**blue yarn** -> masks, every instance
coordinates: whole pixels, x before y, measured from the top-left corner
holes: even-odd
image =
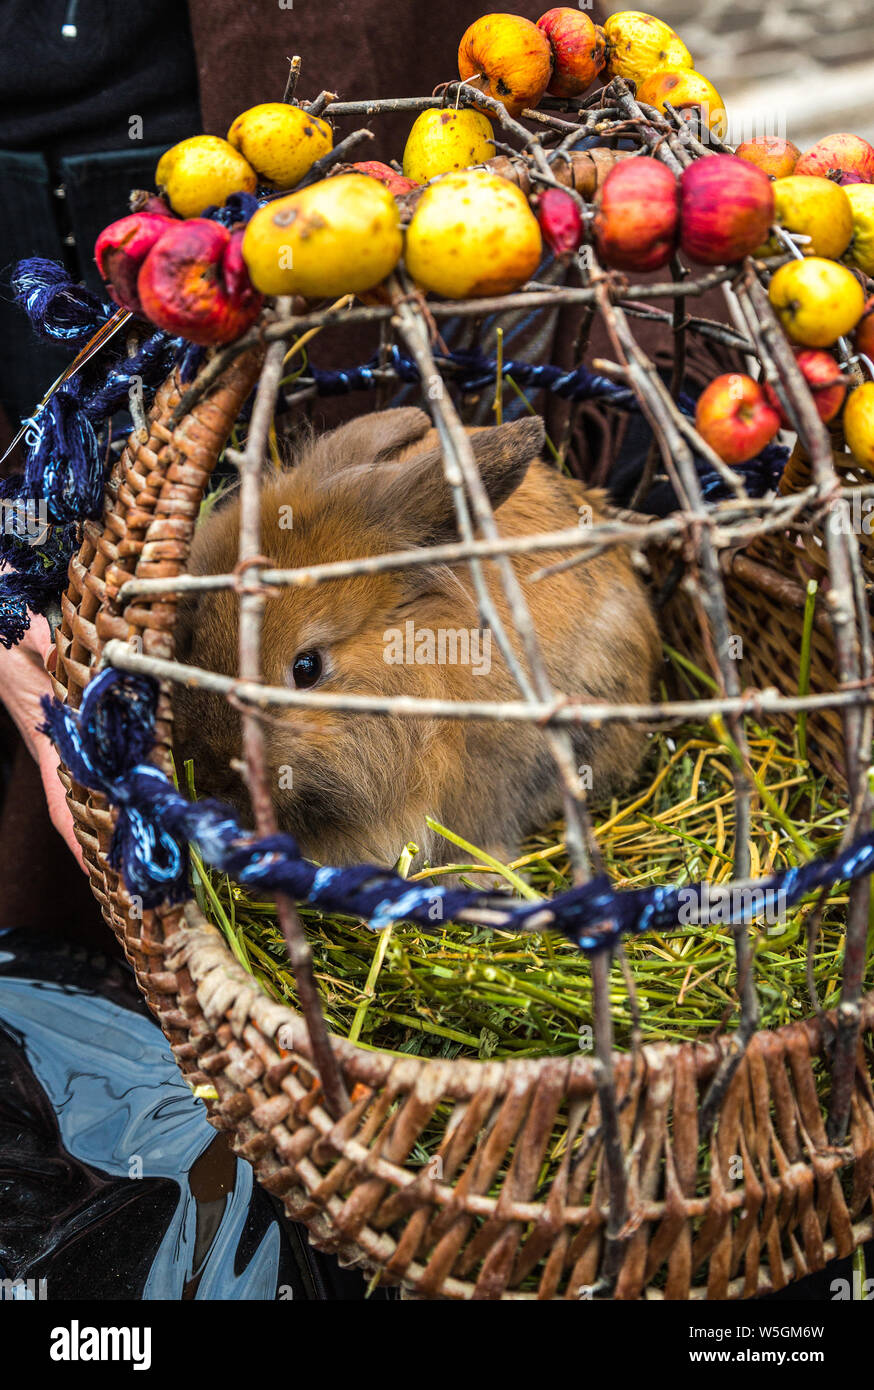
[[[521,388],[544,389],[568,399],[608,399],[617,404],[635,406],[634,392],[582,366],[569,371],[550,364],[534,364],[520,360],[504,361],[503,369]],[[341,396],[360,389],[373,390],[381,383],[376,369],[384,365],[377,356],[362,366],[340,370],[325,371],[311,366],[309,371],[320,395]],[[494,385],[497,359],[466,351],[438,357],[437,365],[452,368],[451,381],[463,392],[473,392]],[[419,370],[414,360],[404,356],[394,344],[390,353],[390,366],[403,383],[419,382]]]
[[[230,195],[225,204],[221,206],[211,205],[205,209],[201,216],[207,219],[215,221],[229,229],[236,225],[247,223],[264,201],[251,194],[244,192],[239,192]]]
[[[0,485],[5,521],[16,502],[24,512],[41,501],[52,530],[35,545],[34,537],[8,533],[5,525],[0,536],[0,556],[9,568],[0,581],[0,644],[8,648],[21,640],[29,625],[28,610],[42,612],[60,597],[78,539],[77,522],[100,515],[104,488],[104,462],[97,429],[127,402],[132,379],[140,377],[145,401],[167,374],[184,345],[156,330],[128,358],[121,347],[108,342],[101,359],[110,361],[102,381],[94,382],[92,373],[81,371],[71,376],[26,423],[24,472]],[[74,282],[64,267],[39,257],[20,261],[11,279],[15,296],[36,330],[49,339],[64,341],[79,350],[117,310]]]
[[[503,369],[521,389],[544,390],[568,400],[602,400],[639,413],[641,408],[633,391],[593,372],[583,364],[569,371],[550,364],[534,364],[520,360],[504,360]],[[337,396],[360,390],[374,390],[380,383],[378,368],[383,365],[377,356],[359,367],[327,371],[310,366],[309,373],[320,395]],[[472,352],[454,352],[437,360],[438,366],[452,369],[451,382],[463,393],[474,393],[494,385],[497,360]],[[749,495],[758,497],[777,485],[789,452],[784,446],[770,444],[757,457],[734,469],[744,481]],[[722,477],[698,458],[698,471],[705,500],[715,501],[730,495],[730,490]],[[401,382],[417,383],[420,378],[416,361],[402,355],[394,344],[390,354],[390,365]],[[678,399],[678,407],[689,419],[694,419],[696,403],[693,397],[683,392]]]
[[[147,761],[152,745],[158,686],[150,679],[109,669],[90,682],[78,713],[44,696],[45,732],[50,735],[75,781],[104,795],[119,809],[108,861],[121,872],[127,889],[149,908],[188,897],[189,842],[196,845],[205,861],[249,888],[286,893],[326,911],[363,918],[377,931],[400,919],[427,925],[481,909],[502,913],[501,929],[524,929],[536,918],[538,930],[558,930],[589,955],[614,947],[623,936],[676,928],[691,893],[702,904],[713,890],[707,883],[616,891],[605,874],[543,902],[517,902],[505,896],[408,882],[381,866],[319,867],[302,857],[294,838],[286,833],[258,839],[241,828],[230,809],[214,801],[190,802],[177,791],[167,777]],[[874,832],[868,831],[832,859],[818,859],[756,881],[755,890],[718,917],[720,926],[753,918],[760,903],[777,894],[788,908],[818,890],[867,875],[874,869]]]
[[[29,421],[26,435],[27,459],[23,476],[22,493],[24,497],[44,498],[47,502],[50,520],[61,523],[99,515],[103,492],[103,471],[97,437],[93,426],[72,392],[62,387],[56,391],[44,407]]]
[[[115,306],[107,304],[85,287],[76,284],[63,266],[51,260],[35,257],[19,261],[11,277],[14,300],[25,309],[32,326],[37,332],[49,340],[63,342],[76,349],[84,347],[99,326],[108,320],[115,311]]]

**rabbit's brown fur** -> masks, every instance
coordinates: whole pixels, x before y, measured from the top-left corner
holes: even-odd
[[[524,835],[561,811],[557,774],[541,730],[526,724],[399,719],[315,710],[275,711],[265,730],[279,824],[296,836],[305,853],[323,863],[392,862],[411,838],[433,863],[446,861],[448,846],[425,827],[428,814],[471,841],[504,857],[514,853]],[[455,514],[433,429],[424,412],[410,408],[371,414],[309,444],[297,466],[266,478],[262,493],[262,550],[278,567],[297,567],[456,540]],[[519,692],[492,637],[489,673],[475,674],[472,665],[386,664],[386,633],[413,620],[416,630],[478,629],[478,616],[468,566],[428,567],[334,581],[310,589],[288,588],[266,603],[262,644],[264,677],[270,684],[285,685],[296,653],[318,648],[327,663],[318,687],[326,691],[480,700],[519,699]],[[546,551],[515,559],[554,687],[571,698],[639,702],[649,698],[658,656],[657,632],[644,590],[625,551],[613,548],[560,574],[531,584],[530,574],[566,556]],[[584,503],[597,515],[602,499],[539,460],[543,426],[533,418],[474,433],[472,443],[503,536],[520,536],[574,525]],[[174,703],[178,757],[194,757],[197,789],[246,807],[241,779],[230,765],[240,754],[240,718],[223,698],[177,687]],[[188,599],[180,613],[179,659],[230,675],[237,673],[237,597],[227,590]],[[622,724],[572,730],[578,762],[591,768],[593,797],[601,799],[626,784],[641,761],[643,734]],[[190,567],[195,574],[229,572],[237,562],[239,509],[233,497],[204,520],[195,534]],[[483,568],[513,646],[519,648],[494,561]]]

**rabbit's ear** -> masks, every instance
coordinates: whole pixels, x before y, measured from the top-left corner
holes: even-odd
[[[357,418],[314,440],[302,455],[299,463],[326,475],[332,475],[356,466],[365,466],[388,459],[423,436],[432,425],[425,411],[415,407],[405,407],[370,413]]]
[[[440,449],[413,456],[400,464],[389,465],[386,471],[395,475],[393,490],[399,511],[416,536],[434,541],[451,539],[457,537],[457,522],[451,490],[446,482]],[[480,475],[492,506],[495,510],[511,495],[523,480],[530,464],[539,454],[546,434],[542,421],[533,417],[482,430],[469,436]]]

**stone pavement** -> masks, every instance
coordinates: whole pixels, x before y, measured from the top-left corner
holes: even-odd
[[[673,25],[693,54],[696,67],[714,83],[726,102],[731,125],[729,142],[759,134],[785,134],[803,149],[822,136],[833,131],[852,131],[874,142],[874,0],[767,0],[639,0],[639,5]]]

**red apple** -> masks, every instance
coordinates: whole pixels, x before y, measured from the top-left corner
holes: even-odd
[[[681,247],[691,259],[701,264],[714,265],[734,262],[751,253],[766,241],[774,216],[774,194],[770,179],[760,168],[733,155],[713,155],[699,158],[684,170],[681,180]]]
[[[557,97],[575,97],[587,91],[606,64],[607,41],[603,30],[577,9],[560,7],[548,10],[537,22],[537,27],[546,34],[552,46],[555,64],[552,79],[547,89],[548,93]]]
[[[856,350],[866,356],[874,363],[874,295],[866,301],[863,314],[855,329],[855,342]]]
[[[597,196],[593,228],[598,254],[607,266],[623,270],[650,271],[666,265],[675,251],[678,233],[679,211],[679,191],[676,178],[664,164],[648,156],[639,156],[615,165],[608,174]]]
[[[231,233],[218,223],[205,219],[195,218],[174,222],[147,255],[140,271],[137,287],[143,314],[164,331],[201,345],[229,342],[242,334],[256,318],[262,305],[262,297],[252,286],[243,260],[241,248],[244,228]]]
[[[150,212],[138,212],[122,218],[106,227],[98,236],[95,246],[95,258],[100,275],[106,283],[109,295],[118,305],[138,315],[144,314],[137,292],[137,278],[146,256],[170,227],[177,224],[177,220],[169,216]]]
[[[584,228],[579,208],[575,200],[561,189],[549,187],[540,196],[536,207],[538,223],[545,241],[555,255],[569,254],[577,250],[583,240]]]
[[[824,350],[795,348],[795,354],[798,365],[810,388],[821,419],[826,422],[832,420],[842,408],[847,388],[840,378],[840,367],[832,355]],[[764,388],[767,399],[777,412],[783,427],[791,429],[793,425],[784,412],[777,393],[770,384],[765,384]]]
[[[735,156],[759,167],[772,178],[785,177],[793,173],[801,152],[791,141],[775,137],[765,136],[741,143],[735,149]]]
[[[394,196],[398,196],[409,192],[421,186],[418,182],[399,173],[390,166],[379,161],[363,161],[351,165],[350,169],[373,178],[384,184]]]
[[[863,182],[874,182],[874,148],[865,140],[853,134],[840,133],[827,136],[820,140],[800,157],[793,172],[797,174],[805,174],[838,179],[841,173],[854,173],[860,175]]]
[[[697,403],[695,421],[699,434],[723,461],[730,465],[742,463],[756,456],[774,437],[780,426],[780,416],[769,403],[760,385],[744,374],[728,373],[715,378],[703,391]]]

